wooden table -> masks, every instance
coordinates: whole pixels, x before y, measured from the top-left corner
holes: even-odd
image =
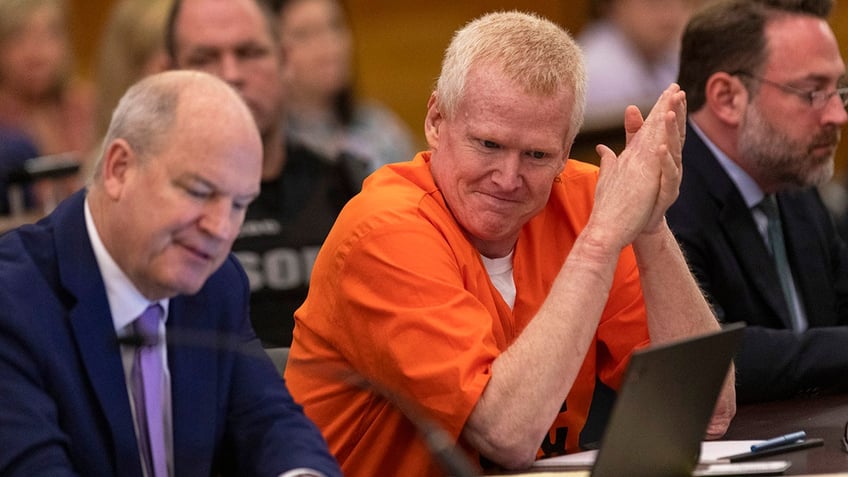
[[[791,461],[792,465],[783,475],[806,476],[848,476],[848,453],[843,450],[842,437],[848,416],[848,394],[834,395],[810,396],[788,400],[739,406],[737,413],[724,439],[731,440],[754,440],[765,439],[801,430],[806,431],[808,437],[824,439],[824,446],[774,456],[770,459]],[[565,477],[589,477],[589,470],[559,470],[532,469],[522,472],[494,472],[487,475],[508,475],[512,477],[560,476]]]
[[[769,438],[801,430],[806,431],[808,437],[818,437],[824,439],[824,446],[785,454],[773,458],[792,461],[792,466],[784,475],[822,474],[841,472],[848,472],[848,453],[842,448],[842,438],[848,415],[848,394],[839,394],[811,397],[800,397],[789,400],[740,406],[725,438],[736,440]]]

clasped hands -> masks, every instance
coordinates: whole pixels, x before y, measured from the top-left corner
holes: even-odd
[[[627,145],[618,157],[607,145],[597,145],[596,150],[600,157],[600,174],[595,193],[595,202],[588,226],[608,239],[618,248],[624,247],[638,238],[640,234],[650,234],[661,230],[665,223],[664,214],[677,197],[682,176],[682,150],[686,129],[686,107],[685,94],[677,84],[671,84],[662,94],[644,120],[638,108],[632,105],[626,108],[624,118]]]

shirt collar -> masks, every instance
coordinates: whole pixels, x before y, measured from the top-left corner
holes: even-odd
[[[114,327],[119,334],[139,316],[151,304],[132,283],[111,256],[103,244],[93,220],[87,197],[84,204],[84,210],[86,227],[100,273],[103,279]],[[164,299],[157,302],[163,307],[165,320],[167,320],[169,299]]]
[[[690,120],[689,123],[692,128],[717,159],[718,162],[731,179],[742,196],[749,209],[754,207],[761,202],[764,197],[764,193],[752,178],[737,164],[718,148],[694,122]]]

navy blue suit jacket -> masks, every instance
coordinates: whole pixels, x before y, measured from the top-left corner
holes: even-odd
[[[831,218],[815,188],[779,193],[778,197],[788,257],[810,327],[806,333],[796,334],[791,329],[788,307],[783,297],[776,269],[750,212],[739,191],[709,149],[689,126],[683,152],[683,178],[679,198],[667,211],[667,220],[683,249],[692,270],[722,322],[746,322],[748,326],[742,347],[736,358],[737,376],[737,397],[740,402],[759,401],[786,397],[813,388],[843,386],[848,380],[848,306],[848,250],[835,229]]]
[[[23,227],[0,238],[0,476],[115,475],[141,477],[142,473],[120,352],[103,282],[86,231],[83,209],[84,194],[82,190],[60,205],[55,212],[37,224]],[[248,322],[248,280],[232,255],[196,295],[171,298],[167,323],[169,364],[172,386],[174,469],[177,476],[243,475],[274,476],[292,468],[309,467],[331,476],[341,475],[317,428],[303,414],[261,348]]]

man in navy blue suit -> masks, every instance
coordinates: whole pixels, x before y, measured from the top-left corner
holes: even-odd
[[[161,415],[154,418],[163,428],[165,475],[337,476],[341,474],[318,430],[294,403],[251,329],[248,314],[248,282],[242,269],[229,253],[250,201],[258,195],[263,147],[250,112],[232,88],[207,73],[171,72],[149,77],[130,89],[117,108],[89,189],[74,194],[40,223],[19,228],[0,238],[0,476],[106,475],[163,477],[142,464],[146,440],[139,438],[139,407],[129,398],[135,386],[130,376],[138,340],[134,339],[133,322],[152,303],[165,310],[159,324],[160,339],[140,344],[153,347],[165,363]]]
[[[691,18],[683,37],[679,83],[686,92],[689,109],[688,131],[683,151],[683,177],[678,200],[668,209],[667,220],[684,249],[690,264],[721,322],[747,322],[746,335],[736,359],[738,401],[747,402],[784,398],[832,387],[846,387],[848,378],[848,254],[815,187],[830,179],[841,128],[848,122],[846,111],[845,65],[827,19],[833,0],[736,0],[712,4]],[[761,204],[776,204],[779,220],[768,218],[770,209]]]

